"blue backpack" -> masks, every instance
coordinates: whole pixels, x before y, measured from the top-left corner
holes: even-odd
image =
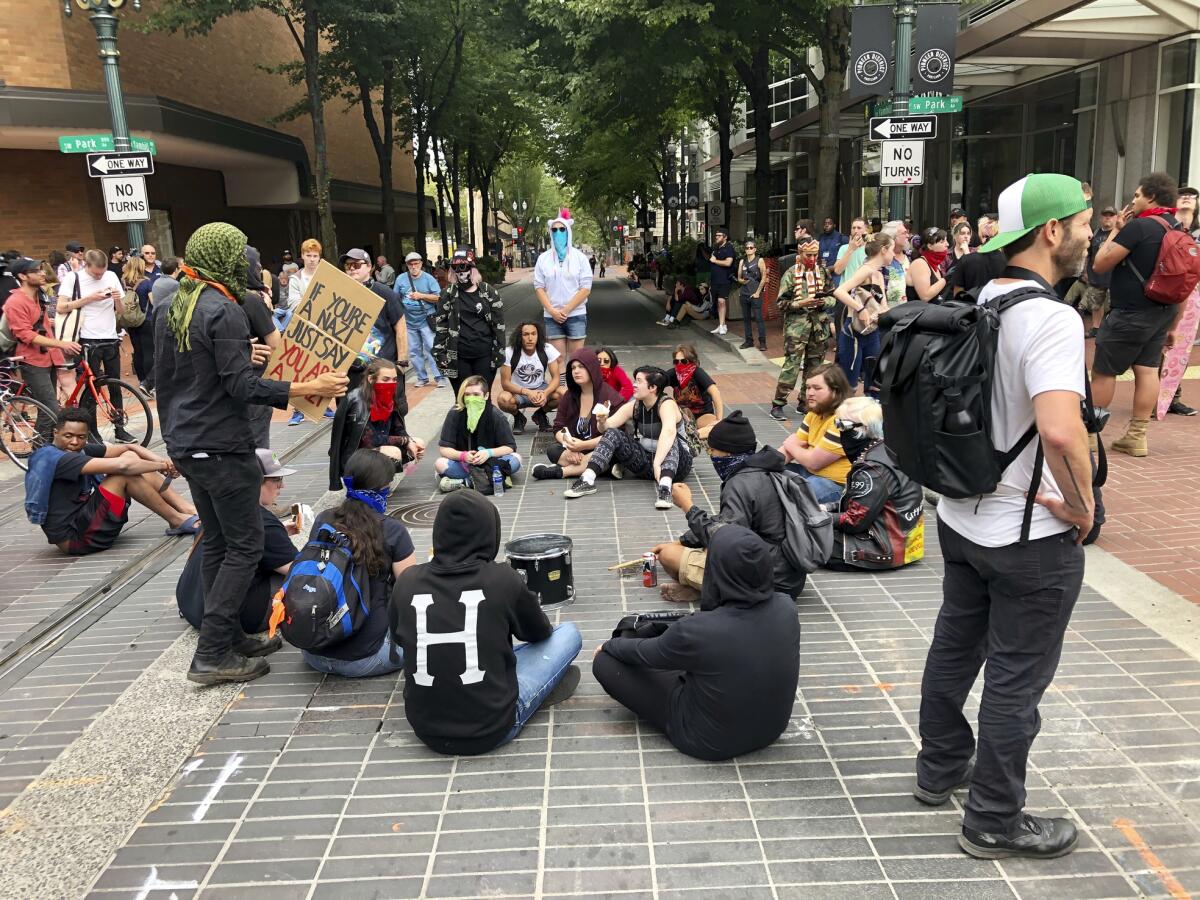
[[[274,598],[270,626],[272,636],[277,624],[288,643],[302,650],[318,651],[343,642],[361,628],[369,614],[369,596],[365,595],[361,585],[369,585],[360,566],[356,566],[348,538],[328,523],[321,523],[317,532],[303,547],[289,571],[288,577]]]

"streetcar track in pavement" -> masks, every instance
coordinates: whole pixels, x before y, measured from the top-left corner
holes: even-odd
[[[106,615],[162,571],[180,555],[191,548],[193,541],[178,541],[174,535],[159,540],[93,586],[78,594],[16,638],[0,651],[0,695],[10,689],[48,657]],[[287,462],[306,450],[320,438],[328,436],[331,425],[324,421],[310,434],[279,454],[281,461]],[[23,500],[15,504],[18,514],[23,514]],[[12,515],[10,506],[1,515],[7,517]],[[0,524],[8,520],[0,517]]]

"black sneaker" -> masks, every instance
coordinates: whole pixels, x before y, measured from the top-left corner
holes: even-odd
[[[257,635],[244,635],[242,639],[234,644],[233,652],[249,658],[267,656],[281,649],[283,641],[281,635],[277,633],[274,637],[270,639],[265,633]]]
[[[551,432],[552,426],[548,419],[545,410],[539,409],[531,418],[536,425],[539,432]]]
[[[565,701],[573,695],[581,679],[581,671],[577,665],[571,664],[564,673],[560,681],[551,691],[542,702],[541,707],[548,707],[556,705]]]
[[[780,421],[784,421],[786,418],[781,405],[772,405],[768,415],[774,419]]]
[[[537,480],[563,479],[563,471],[561,466],[556,464],[539,463],[533,466],[532,471],[532,477]]]
[[[231,651],[217,663],[210,663],[193,658],[186,677],[189,681],[206,686],[219,684],[251,681],[267,674],[270,670],[269,662],[262,658],[249,658]]]
[[[948,802],[954,792],[965,787],[969,786],[973,773],[973,764],[968,764],[964,774],[950,787],[942,791],[932,791],[922,787],[918,781],[913,792],[914,798],[927,806],[940,806]]]
[[[755,346],[752,341],[747,340],[740,345],[740,349],[751,349]]]
[[[1197,415],[1197,410],[1188,406],[1179,400],[1173,400],[1167,411],[1168,413],[1188,417]]]
[[[767,352],[769,346],[765,343],[759,343],[758,349],[762,352]]]
[[[525,415],[519,411],[518,411],[513,414],[513,426],[512,430],[515,435],[519,435],[524,433],[526,427],[527,419]]]
[[[980,859],[999,859],[1013,857],[1044,859],[1058,858],[1071,852],[1079,841],[1076,826],[1066,818],[1046,818],[1023,814],[1017,826],[1008,834],[995,834],[980,832],[964,826],[957,842],[967,854]]]
[[[117,443],[132,444],[138,443],[138,440],[131,434],[123,428],[116,428],[114,431],[114,437]]]
[[[563,496],[571,499],[583,497],[597,492],[597,488],[595,484],[588,484],[582,477],[577,479],[572,483],[571,487],[564,491]]]
[[[656,509],[664,510],[669,509],[673,506],[671,495],[671,488],[664,486],[658,486],[656,498],[654,505]]]

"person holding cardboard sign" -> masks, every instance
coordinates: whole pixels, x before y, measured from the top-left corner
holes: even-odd
[[[247,279],[246,234],[230,224],[218,222],[202,226],[189,238],[180,270],[180,288],[166,311],[155,318],[155,346],[159,416],[168,454],[191,488],[192,499],[204,523],[204,610],[197,647],[187,676],[190,681],[205,685],[254,680],[270,671],[265,657],[282,643],[242,633],[239,613],[263,550],[263,525],[257,506],[262,473],[257,460],[248,407],[255,404],[286,408],[289,398],[314,397],[326,399],[346,393],[347,376],[327,370],[307,380],[289,382],[267,379],[254,374],[248,321],[241,303]]]

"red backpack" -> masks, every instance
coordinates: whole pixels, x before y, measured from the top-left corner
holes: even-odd
[[[1162,226],[1165,231],[1153,271],[1148,279],[1143,277],[1130,262],[1129,267],[1141,284],[1146,298],[1162,305],[1176,305],[1185,301],[1200,280],[1200,247],[1190,234],[1180,228],[1174,228],[1161,216],[1150,217]]]

